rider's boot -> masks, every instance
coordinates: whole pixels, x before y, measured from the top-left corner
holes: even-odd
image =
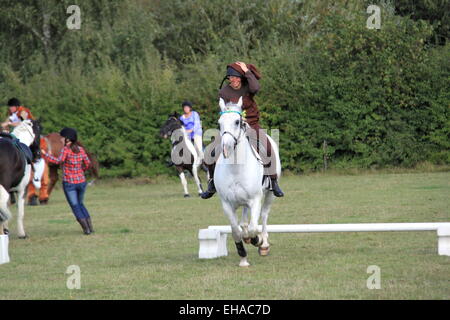
[[[208,189],[204,192],[201,194],[201,198],[204,199],[208,199],[212,197],[216,192],[215,183],[214,185],[214,180],[213,178],[209,180],[208,185]]]
[[[271,185],[273,193],[276,197],[283,197],[284,195],[284,194],[280,187],[279,187],[277,179],[271,177]]]
[[[81,226],[84,234],[87,235],[91,234],[91,232],[87,223],[87,220],[84,218],[80,219],[77,219],[77,220]]]

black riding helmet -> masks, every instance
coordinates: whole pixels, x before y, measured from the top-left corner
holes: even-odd
[[[234,76],[237,77],[243,77],[243,75],[236,70],[230,66],[228,66],[227,69],[226,77]]]
[[[184,101],[181,105],[183,109],[184,107],[185,106],[189,106],[191,109],[192,111],[193,106],[192,108],[192,103],[189,101]]]
[[[16,98],[12,98],[10,99],[9,99],[7,103],[8,107],[15,107],[13,106],[17,107],[21,106],[21,105],[20,101]]]
[[[76,142],[77,140],[77,132],[76,130],[72,128],[66,128],[68,127],[64,128],[60,131],[60,135],[65,138],[73,142]]]

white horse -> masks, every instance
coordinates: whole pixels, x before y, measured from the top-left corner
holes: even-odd
[[[217,162],[214,175],[216,189],[220,197],[223,209],[231,224],[232,234],[238,253],[241,258],[239,266],[246,267],[250,265],[247,260],[247,254],[242,240],[249,242],[258,247],[260,255],[267,255],[270,247],[268,240],[267,223],[270,208],[274,198],[273,192],[269,190],[269,179],[263,180],[264,170],[262,162],[246,137],[246,130],[250,127],[242,120],[242,96],[237,104],[230,103],[225,105],[224,99],[220,99],[221,116],[219,120],[222,151]],[[281,174],[281,165],[278,153],[278,147],[272,138],[268,136],[269,141],[276,156],[276,165],[278,179]],[[235,212],[239,206],[243,206],[242,220],[239,226]],[[261,216],[262,220],[262,232],[258,236],[258,224]],[[250,210],[250,221],[248,221],[248,210]]]
[[[18,192],[18,197],[17,201],[18,209],[17,227],[19,238],[26,238],[23,221],[24,219],[24,209],[26,188],[30,180],[31,172],[31,165],[26,162],[21,153],[7,138],[1,138],[0,150],[0,154],[2,161],[0,165],[0,234],[4,234],[4,229],[7,230],[7,222],[11,217],[11,213],[8,207],[8,203],[10,196],[10,192]],[[30,147],[32,145],[36,143],[36,136],[38,136],[38,125],[35,121],[29,120],[24,120],[13,130],[12,135],[16,137],[22,143]],[[37,148],[40,148],[38,143]]]

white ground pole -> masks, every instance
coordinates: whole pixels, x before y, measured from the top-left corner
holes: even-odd
[[[377,232],[400,231],[433,231],[437,232],[438,242],[438,254],[443,255],[450,256],[450,222],[434,222],[432,223],[369,223],[347,224],[304,224],[282,225],[268,225],[266,230],[270,233],[306,233],[339,232]],[[227,234],[231,233],[231,226],[210,226],[206,229],[200,229],[198,234],[199,244],[199,259],[210,259],[228,255],[227,248]],[[261,224],[258,231],[261,232]]]
[[[10,262],[10,260],[8,251],[9,239],[8,235],[0,235],[0,265],[6,263]]]

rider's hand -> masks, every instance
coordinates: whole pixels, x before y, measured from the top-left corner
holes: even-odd
[[[240,66],[243,72],[245,73],[250,69],[248,69],[246,64],[242,62],[236,62],[237,65]]]

